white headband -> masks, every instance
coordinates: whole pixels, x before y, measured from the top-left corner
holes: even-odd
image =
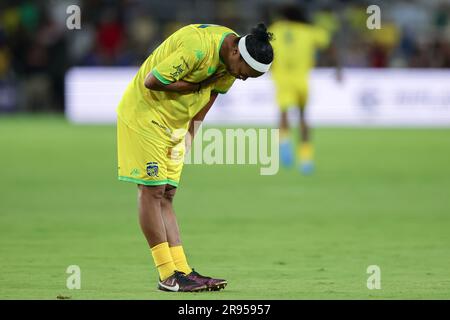
[[[271,63],[267,64],[264,64],[257,61],[250,55],[246,47],[245,41],[247,36],[244,36],[239,40],[238,47],[241,55],[247,64],[252,68],[257,71],[264,73],[268,71],[271,65]]]

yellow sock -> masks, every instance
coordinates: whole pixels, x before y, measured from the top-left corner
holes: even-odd
[[[192,270],[189,266],[182,246],[178,246],[170,247],[170,251],[174,262],[176,266],[177,270],[184,272],[186,274],[188,274],[192,272]]]
[[[298,155],[300,160],[303,161],[312,161],[313,159],[313,152],[314,154],[313,146],[309,143],[302,143],[298,148]]]
[[[164,280],[171,276],[177,270],[170,251],[169,247],[168,242],[163,242],[151,248],[152,255],[156,266],[158,270],[161,280]]]

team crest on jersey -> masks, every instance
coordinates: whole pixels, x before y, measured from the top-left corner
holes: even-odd
[[[158,163],[156,162],[148,162],[146,167],[147,173],[148,176],[153,177],[157,177],[158,175]]]

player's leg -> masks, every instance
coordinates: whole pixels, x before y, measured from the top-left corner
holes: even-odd
[[[175,212],[173,206],[173,200],[177,189],[173,186],[167,185],[165,192],[163,196],[161,204],[162,216],[163,218],[169,245],[173,260],[178,270],[187,274],[191,273],[192,271],[187,261],[181,241],[180,233]]]
[[[161,202],[163,198],[167,181],[166,154],[167,150],[165,145],[143,136],[138,133],[119,120],[117,124],[118,158],[118,165],[119,180],[136,183],[138,187],[139,223],[149,245],[154,262],[158,270],[160,280],[158,285],[159,289],[169,291],[197,291],[207,289],[205,286],[189,279],[177,270],[171,254],[162,213],[162,206]]]
[[[310,141],[310,131],[306,118],[305,114],[305,110],[304,106],[302,107],[300,107],[300,135],[301,143],[304,144],[308,144]]]
[[[313,148],[311,142],[311,131],[308,122],[306,118],[306,112],[305,112],[307,100],[307,88],[301,89],[300,105],[300,115],[299,130],[300,136],[298,148],[298,158],[300,162],[300,169],[303,174],[310,174],[314,171],[313,153]]]
[[[200,275],[199,273],[192,269],[188,263],[181,241],[180,233],[175,212],[174,210],[173,203],[183,166],[184,152],[184,140],[181,144],[174,148],[169,150],[168,155],[171,157],[167,163],[168,181],[162,200],[162,214],[172,257],[177,269],[187,275],[187,278],[197,283],[204,285],[210,290],[219,290],[225,287],[227,283],[227,281],[223,279],[217,279]]]
[[[166,189],[166,185],[151,187],[139,185],[139,217],[141,228],[150,246],[155,264],[160,275],[160,280],[158,284],[159,289],[165,291],[185,291],[189,292],[206,290],[206,286],[202,283],[200,283],[188,278],[177,266],[173,258],[170,243],[174,241],[173,239],[179,243],[179,236],[178,227],[175,216],[168,213]]]
[[[280,108],[280,123],[279,125],[282,135],[289,136],[289,125],[287,111],[287,107],[283,107],[285,108]]]
[[[280,161],[283,166],[289,166],[293,165],[294,161],[294,157],[292,141],[289,124],[288,117],[288,111],[290,108],[295,106],[295,96],[293,91],[294,87],[290,83],[286,81],[277,81],[276,84],[276,97],[280,110],[279,128],[280,130]]]
[[[225,288],[227,281],[223,279],[217,279],[200,275],[200,274],[191,268],[188,263],[180,238],[180,233],[175,213],[173,207],[173,201],[176,191],[176,187],[168,185],[162,200],[162,214],[172,257],[177,269],[187,275],[188,278],[198,283],[206,286],[210,290],[219,290]]]
[[[173,201],[177,188],[174,186],[167,184],[165,190],[162,200],[161,205],[162,215],[164,222],[166,230],[167,237],[170,247],[181,245],[180,233],[175,213],[173,207]],[[183,270],[178,269],[182,272]]]
[[[291,166],[293,163],[293,159],[292,144],[288,119],[287,107],[283,107],[285,108],[281,108],[280,115],[280,122],[279,126],[280,130],[280,158],[282,166]]]
[[[168,242],[168,239],[162,214],[162,201],[165,190],[165,185],[155,186],[138,185],[138,201],[139,221],[142,232],[143,232],[150,247],[153,247],[161,243]]]
[[[172,258],[170,251],[164,222],[161,209],[162,201],[165,189],[165,185],[153,186],[138,185],[138,199],[139,221],[141,229],[150,247],[154,261],[159,273],[161,280],[165,280],[174,274],[176,270],[176,266]]]
[[[160,279],[164,280],[175,273],[176,267],[171,257],[168,242],[164,221],[162,216],[161,203],[166,185],[153,186],[138,185],[138,203],[139,221],[141,229],[151,249],[155,264],[158,269],[160,275]]]

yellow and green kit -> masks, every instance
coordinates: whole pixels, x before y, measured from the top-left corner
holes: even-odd
[[[323,29],[313,25],[297,22],[282,20],[275,23],[269,27],[269,31],[273,33],[275,39],[272,43],[275,58],[271,68],[271,72],[276,88],[276,96],[277,102],[283,112],[292,106],[305,107],[308,95],[308,83],[310,71],[314,67],[316,50],[327,47],[330,41],[330,34]]]
[[[237,34],[232,30],[223,26],[206,24],[193,24],[181,28],[165,40],[145,61],[134,78],[129,84],[117,109],[118,117],[117,128],[118,150],[118,174],[120,180],[146,185],[160,185],[167,184],[178,186],[183,165],[184,155],[184,138],[189,126],[190,120],[210,101],[211,92],[226,93],[236,79],[226,71],[226,67],[219,55],[220,48],[226,36],[230,34]],[[198,92],[182,93],[148,90],[144,84],[145,78],[151,72],[162,84],[168,84],[180,80],[196,83],[203,81],[216,73],[225,73],[225,75],[212,84],[203,88]]]

